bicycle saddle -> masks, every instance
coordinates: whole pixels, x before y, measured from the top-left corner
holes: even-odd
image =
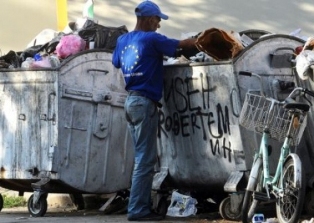
[[[301,110],[305,112],[308,112],[310,107],[311,106],[305,103],[295,102],[291,102],[284,104],[283,108],[284,107],[286,109],[297,109]]]

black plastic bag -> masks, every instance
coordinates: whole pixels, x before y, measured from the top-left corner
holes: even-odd
[[[78,32],[78,35],[86,41],[89,42],[93,42],[95,43],[94,48],[98,48],[112,50],[115,48],[116,44],[117,38],[121,35],[128,32],[128,31],[125,25],[118,27],[109,27],[98,24],[90,20],[87,20],[84,25],[82,29]]]
[[[54,53],[58,44],[62,37],[62,36],[67,35],[62,32],[61,31],[58,35],[48,42],[42,45],[36,45],[29,47],[20,53],[20,55],[21,61],[25,61],[27,57],[29,57],[33,58],[37,53],[46,54],[50,54]]]
[[[10,50],[8,53],[0,57],[0,68],[17,68],[21,67],[21,61],[19,55],[14,51]]]
[[[96,34],[94,42],[95,42],[95,48],[102,48],[110,50],[114,50],[115,46],[116,48],[116,43],[119,36],[123,34],[128,32],[126,26],[121,26],[119,27],[104,27],[96,31]]]

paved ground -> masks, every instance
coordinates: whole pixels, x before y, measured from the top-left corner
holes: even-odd
[[[3,209],[0,213],[0,222],[3,223],[56,223],[127,223],[126,214],[103,214],[105,213],[95,209],[89,210],[85,210],[77,211],[74,207],[65,208],[61,208],[49,207],[47,212],[44,217],[36,217],[38,218],[31,217],[26,207],[21,207],[17,208]],[[188,222],[195,223],[240,223],[240,221],[228,221],[223,219],[219,216],[218,212],[212,212],[214,213],[200,214],[195,216],[183,218],[175,218],[167,216],[161,223],[184,223]],[[301,223],[313,223],[314,219],[310,216],[303,216],[300,220]],[[267,218],[266,222],[271,223],[278,223],[277,218]]]
[[[67,194],[49,194],[47,199],[48,203],[48,208],[44,217],[39,217],[35,218],[30,216],[27,207],[7,208],[2,209],[0,213],[0,223],[27,223],[31,222],[50,223],[64,223],[62,222],[71,223],[105,223],[117,222],[121,223],[128,222],[123,208],[118,210],[120,210],[120,214],[107,214],[103,211],[99,211],[99,207],[98,200],[92,196],[90,197],[85,197],[85,205],[87,205],[87,209],[78,211]],[[197,223],[222,222],[226,223],[229,221],[222,220],[218,212],[215,211],[211,213],[207,213],[203,215],[199,214],[195,216],[184,218],[177,218],[167,217],[161,222],[169,223],[173,222],[177,223],[190,222]],[[0,192],[2,195],[17,196],[17,192],[11,191],[1,188],[0,187]],[[25,193],[24,196],[26,201],[32,193]],[[97,203],[97,207],[93,207],[92,203]],[[233,223],[237,223],[234,220]]]
[[[62,222],[71,223],[124,223],[128,222],[125,214],[119,214],[107,215],[97,210],[91,210],[77,211],[72,208],[50,208],[44,217],[40,217],[36,218],[30,216],[28,212],[27,208],[13,208],[9,209],[3,209],[0,213],[0,223],[28,223],[32,222],[49,223],[64,223]],[[232,223],[238,223],[234,221],[230,221],[222,220],[216,213],[212,213],[205,216],[196,215],[196,216],[184,218],[177,218],[167,217],[161,222],[166,223],[182,223],[186,222],[201,223],[208,223],[212,222],[219,223],[217,222]]]
[[[27,207],[9,208],[4,208],[0,213],[0,223],[28,223],[32,222],[43,223],[104,223],[124,223],[128,222],[126,218],[125,208],[119,209],[120,214],[109,214],[99,210],[99,204],[96,208],[91,205],[95,200],[85,197],[85,203],[89,204],[87,209],[78,211],[69,198],[69,196],[64,194],[49,194],[48,199],[48,209],[44,217],[38,217],[36,218],[32,217],[28,211]],[[193,216],[184,218],[180,218],[166,217],[161,223],[183,223],[187,222],[198,223],[240,223],[240,221],[229,221],[222,219],[217,210],[218,209]],[[311,216],[302,216],[301,223],[314,223],[314,218]],[[267,216],[267,223],[277,223],[277,219],[271,216]],[[12,192],[0,189],[1,193],[10,193],[10,195],[14,196],[16,192]],[[25,194],[25,198],[28,198],[30,194]],[[121,207],[120,205],[115,207]]]

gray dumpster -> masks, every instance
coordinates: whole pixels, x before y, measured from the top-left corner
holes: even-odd
[[[237,73],[242,70],[252,71],[262,75],[263,80],[263,84],[266,89],[267,94],[280,99],[284,99],[289,92],[281,91],[278,87],[278,80],[292,82],[297,86],[304,87],[311,90],[314,90],[313,76],[306,80],[301,80],[296,72],[295,65],[293,61],[295,48],[304,45],[304,41],[295,37],[284,35],[270,35],[257,41],[239,55],[234,62],[234,71]],[[313,191],[314,183],[314,146],[313,132],[314,130],[314,117],[313,113],[314,109],[312,106],[310,112],[308,113],[307,126],[304,132],[303,137],[299,145],[295,148],[295,152],[300,156],[306,174],[307,190],[307,194],[305,199],[304,210],[306,214],[313,215],[314,213],[314,202],[314,189]],[[241,101],[243,101],[245,93],[248,88],[253,89],[257,87],[256,83],[252,82],[247,78],[239,76],[238,79]],[[243,129],[241,134],[244,148],[251,148],[259,142],[259,138],[252,140],[248,133]],[[245,157],[247,169],[248,171],[252,162],[252,150],[245,149]],[[278,151],[273,149],[272,152],[275,154],[270,157],[274,160],[270,164],[276,164],[278,159]],[[274,146],[278,146],[277,142],[273,142]],[[271,168],[274,172],[274,167]]]
[[[271,34],[258,39],[247,47],[234,59],[229,61],[165,66],[163,106],[160,112],[159,149],[160,165],[160,172],[154,176],[154,189],[162,191],[170,187],[185,191],[193,192],[195,196],[205,199],[219,195],[228,197],[229,203],[233,202],[232,206],[236,206],[235,210],[240,210],[239,206],[241,202],[241,190],[245,189],[247,177],[246,173],[250,170],[253,158],[253,150],[259,146],[260,135],[247,130],[239,126],[238,119],[245,94],[248,90],[261,91],[259,82],[251,78],[238,75],[239,71],[250,71],[261,74],[265,93],[282,100],[289,92],[279,90],[278,85],[279,81],[298,83],[292,62],[294,49],[305,43],[301,39],[286,35]],[[313,150],[309,144],[306,149],[301,149],[300,156],[304,158],[305,166],[312,161]],[[278,150],[273,150],[270,168],[273,172],[278,159]],[[224,192],[234,193],[238,196],[231,199]],[[231,216],[226,216],[234,220],[240,217],[238,212]],[[279,146],[278,142],[272,140],[273,147]],[[224,207],[231,208],[225,202]]]
[[[6,188],[22,192],[27,191],[35,191],[33,199],[45,203],[46,193],[91,193],[106,194],[128,189],[130,185],[133,162],[133,152],[130,148],[131,142],[127,129],[123,108],[126,95],[124,89],[124,83],[122,75],[111,65],[111,53],[104,51],[91,50],[82,52],[65,60],[58,69],[43,69],[29,70],[17,69],[0,71],[0,127],[0,186]],[[34,214],[43,215],[46,207],[39,207]]]
[[[297,85],[296,80],[297,76],[295,72],[293,58],[295,48],[304,44],[304,41],[298,38],[286,35],[268,35],[256,41],[244,50],[241,53],[234,61],[234,71],[236,75],[240,71],[251,71],[259,74],[262,78],[263,85],[265,94],[280,99],[284,99],[290,91],[281,91],[278,85],[278,81],[293,82]],[[249,78],[244,76],[239,76],[237,77],[241,101],[241,104],[243,102],[245,95],[248,90],[260,89],[259,82],[253,78]],[[259,147],[259,133],[256,138],[249,137],[252,132],[244,130],[242,135],[245,148],[254,148]],[[246,163],[247,169],[251,167],[253,155],[253,150],[245,150],[246,156]],[[273,162],[270,163],[276,165],[278,156],[272,156]],[[279,151],[274,151],[275,153]]]
[[[206,194],[219,191],[223,191],[223,186],[230,174],[230,171],[236,169],[245,169],[245,163],[243,150],[238,122],[238,116],[241,108],[238,93],[237,80],[234,74],[232,62],[217,62],[219,63],[201,64],[191,64],[187,66],[173,66],[165,67],[164,84],[163,106],[160,112],[159,145],[159,152],[161,172],[165,174],[175,188],[183,188],[187,190],[196,190],[201,191]],[[162,179],[158,179],[155,183],[155,187],[161,186],[156,183],[162,183]]]

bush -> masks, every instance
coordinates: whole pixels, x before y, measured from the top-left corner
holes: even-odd
[[[3,205],[4,208],[8,208],[17,207],[26,206],[27,202],[23,196],[13,196],[3,195],[4,204]]]

